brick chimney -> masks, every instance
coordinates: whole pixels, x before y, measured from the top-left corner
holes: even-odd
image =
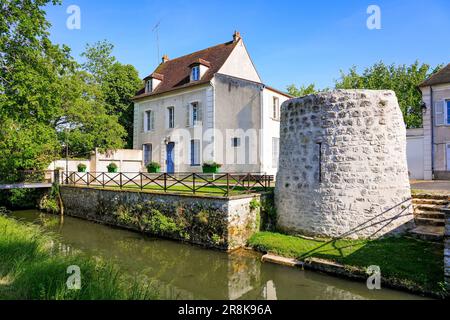
[[[162,63],[165,63],[169,61],[169,58],[167,54],[163,55],[162,59]]]
[[[235,31],[233,35],[233,42],[236,42],[240,40],[241,39],[241,35],[239,31]]]

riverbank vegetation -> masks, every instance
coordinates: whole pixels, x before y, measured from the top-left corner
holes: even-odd
[[[443,245],[402,237],[393,237],[376,240],[315,240],[269,232],[261,232],[254,235],[249,241],[249,245],[257,251],[274,253],[283,256],[297,259],[303,261],[313,257],[341,263],[347,267],[363,270],[372,265],[380,266],[383,278],[388,279],[393,283],[399,283],[403,286],[420,290],[424,292],[432,292],[440,295],[444,295],[443,286]]]
[[[10,299],[45,300],[104,300],[153,299],[157,298],[157,294],[153,286],[144,280],[126,276],[115,265],[96,259],[88,258],[78,252],[74,252],[59,243],[55,236],[45,231],[39,226],[23,223],[0,215],[0,300]],[[69,266],[79,266],[81,274],[81,290],[70,290],[66,283],[71,274],[67,272]]]

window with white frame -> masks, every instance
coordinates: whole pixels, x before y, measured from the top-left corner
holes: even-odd
[[[275,138],[272,138],[272,167],[274,168],[278,168],[279,162],[279,156],[280,144],[280,140],[281,139],[273,137]]]
[[[145,144],[143,145],[144,161],[144,165],[146,166],[150,163],[152,162],[152,144]]]
[[[272,115],[273,119],[279,119],[280,113],[279,98],[277,97],[273,97],[273,110]]]
[[[145,123],[144,130],[146,132],[155,130],[154,129],[154,112],[151,110],[147,110],[146,112],[145,110],[144,123]]]
[[[187,116],[187,127],[190,127],[198,125],[202,120],[202,109],[199,102],[192,102],[188,105]]]
[[[174,107],[168,107],[167,110],[167,127],[170,129],[175,127],[175,116]]]
[[[191,140],[191,150],[190,154],[191,160],[191,166],[200,166],[200,140],[196,139],[192,139],[194,140]]]
[[[191,71],[191,77],[192,81],[196,81],[200,80],[200,66],[196,65],[198,66],[194,66]]]

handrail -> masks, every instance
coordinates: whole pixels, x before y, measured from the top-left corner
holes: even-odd
[[[175,173],[171,174],[167,173],[131,173],[121,172],[117,173],[93,172],[62,172],[62,184],[69,185],[95,186],[104,188],[109,187],[117,187],[121,189],[130,188],[161,190],[167,193],[175,191],[182,192],[187,192],[195,194],[200,192],[209,193],[218,193],[227,196],[234,192],[251,193],[261,189],[267,192],[275,178],[271,175],[255,173],[219,173],[215,174],[207,173]]]

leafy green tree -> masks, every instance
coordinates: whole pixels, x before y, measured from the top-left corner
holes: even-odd
[[[87,45],[86,51],[81,55],[87,59],[83,65],[84,69],[90,73],[101,88],[106,106],[108,114],[117,116],[120,124],[126,129],[127,133],[126,141],[128,148],[132,148],[133,136],[134,105],[131,99],[139,89],[142,83],[137,70],[131,65],[125,65],[118,62],[112,54],[114,46],[105,40],[91,45]]]
[[[382,62],[379,62],[370,67],[365,69],[361,75],[357,72],[356,67],[352,67],[347,73],[341,71],[341,78],[337,80],[335,85],[337,89],[360,89],[393,90],[396,94],[408,128],[417,128],[422,126],[421,94],[417,87],[422,82],[432,74],[438,71],[441,67],[432,68],[427,64],[421,64],[417,61],[410,66],[404,65],[386,65]]]
[[[311,84],[307,86],[303,85],[298,88],[293,84],[292,84],[286,88],[289,94],[295,97],[300,97],[305,96],[311,94],[317,93],[318,91],[315,86],[315,84]]]
[[[60,4],[55,0],[0,0],[0,165],[0,178],[17,170],[26,169],[44,169],[62,151],[62,142],[69,141],[73,148],[69,148],[73,155],[80,153],[85,154],[97,147],[104,149],[115,149],[123,146],[126,132],[119,123],[118,116],[112,113],[103,93],[102,86],[97,84],[93,76],[83,71],[70,55],[69,47],[53,45],[49,39],[48,29],[50,25],[46,19],[43,7],[49,4]]]

